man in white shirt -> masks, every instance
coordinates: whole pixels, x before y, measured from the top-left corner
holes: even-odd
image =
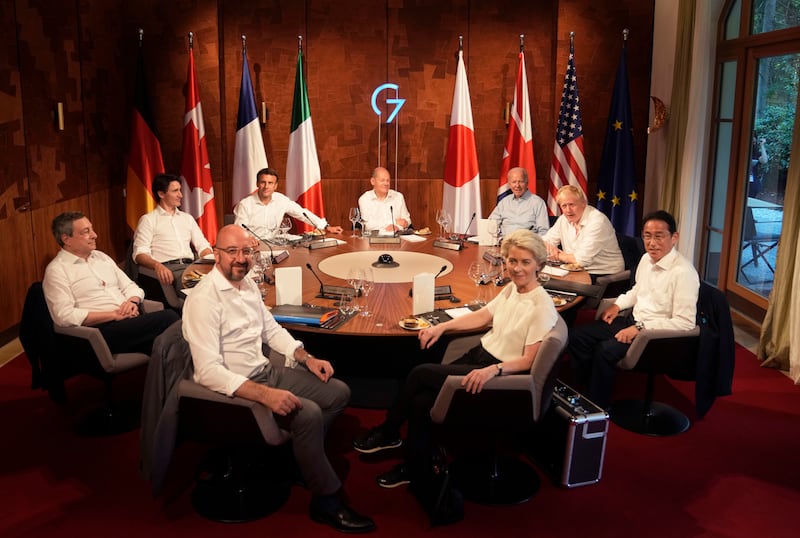
[[[576,186],[567,185],[559,189],[556,200],[562,213],[553,226],[543,236],[548,248],[549,259],[581,266],[589,272],[593,281],[599,276],[617,273],[624,270],[624,260],[620,250],[615,231],[609,219],[600,211],[588,205],[583,191]]]
[[[392,232],[406,230],[411,224],[411,217],[402,194],[390,188],[391,178],[388,170],[382,167],[378,167],[373,170],[370,180],[373,189],[364,193],[359,197],[358,204],[365,231],[375,230]]]
[[[194,261],[195,257],[191,247],[198,253],[198,258],[212,254],[211,246],[193,217],[179,209],[182,200],[181,183],[179,177],[171,174],[159,174],[153,180],[152,191],[158,203],[154,210],[140,217],[134,236],[132,258],[139,265],[151,269],[155,272],[160,283],[164,285],[173,284],[179,291],[181,287],[180,278],[186,266]]]
[[[676,222],[668,212],[659,210],[644,217],[642,236],[646,251],[639,263],[636,273],[636,283],[632,289],[617,298],[614,304],[601,314],[600,319],[569,332],[569,352],[571,365],[579,383],[588,386],[588,398],[605,409],[610,403],[616,365],[625,355],[630,345],[642,329],[657,329],[692,330],[696,324],[696,307],[699,289],[699,276],[691,262],[680,254],[676,248],[678,237]],[[632,307],[632,313],[618,317],[619,312]]]
[[[144,293],[118,266],[110,257],[96,249],[96,234],[89,219],[82,212],[67,212],[59,215],[52,221],[52,232],[61,249],[45,270],[43,288],[47,305],[54,323],[59,326],[94,326],[99,329],[112,353],[129,352],[141,352],[150,355],[153,340],[175,321],[179,319],[176,313],[170,310],[142,314],[140,307]]]
[[[277,191],[279,179],[277,171],[272,168],[264,168],[257,173],[256,184],[257,188],[255,192],[241,200],[234,209],[236,225],[244,225],[262,239],[269,240],[277,235],[279,226],[285,214],[307,223],[322,231],[338,234],[342,234],[342,227],[330,225],[327,220],[316,215]]]
[[[549,222],[547,208],[543,199],[529,190],[528,172],[523,167],[515,167],[508,171],[507,179],[511,194],[503,197],[488,217],[497,221],[503,235],[506,236],[518,229],[528,229],[540,235],[544,235],[549,230]]]
[[[324,451],[324,437],[331,424],[347,405],[350,395],[349,386],[332,377],[334,368],[328,361],[314,357],[303,348],[303,344],[277,323],[265,307],[256,284],[246,276],[252,265],[253,240],[244,229],[234,224],[220,229],[214,251],[216,266],[193,289],[183,308],[183,334],[190,347],[194,366],[194,381],[214,391],[258,402],[272,411],[279,425],[291,431],[294,456],[312,497],[310,515],[316,521],[327,524],[343,532],[365,532],[375,528],[372,520],[360,515],[345,505],[340,496],[341,482],[331,466]],[[262,343],[285,355],[284,366],[273,366],[262,351]]]

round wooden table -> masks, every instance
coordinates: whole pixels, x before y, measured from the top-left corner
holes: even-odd
[[[336,301],[332,299],[319,298],[320,285],[306,265],[309,262],[324,284],[345,287],[350,285],[342,278],[329,275],[319,268],[319,263],[331,256],[356,252],[374,252],[374,256],[357,256],[363,266],[369,265],[363,259],[377,261],[381,254],[395,255],[399,252],[412,252],[433,255],[443,260],[433,266],[448,265],[448,270],[436,279],[435,286],[450,286],[454,297],[460,300],[455,302],[445,299],[435,301],[433,309],[445,309],[463,306],[471,302],[478,292],[475,284],[467,275],[467,269],[472,261],[486,261],[483,256],[492,249],[466,241],[462,250],[451,250],[434,246],[435,236],[413,236],[424,240],[417,243],[401,239],[400,244],[371,244],[367,238],[342,236],[335,236],[342,244],[335,246],[310,250],[301,243],[293,247],[272,246],[275,253],[285,249],[290,255],[273,268],[300,266],[303,272],[302,281],[303,285],[302,298],[304,303],[333,308]],[[286,324],[294,331],[332,333],[347,335],[395,336],[416,337],[416,332],[401,328],[398,321],[412,314],[411,281],[395,283],[376,283],[375,288],[367,297],[358,297],[360,305],[367,301],[371,316],[356,315],[333,331],[304,325]],[[568,273],[561,279],[590,285],[591,279],[586,271]],[[196,263],[188,266],[184,274],[207,273],[214,266],[203,263]],[[485,300],[491,300],[502,288],[492,283],[481,286]],[[275,306],[275,288],[271,286],[265,301],[268,306]],[[582,299],[578,297],[557,310],[576,307]],[[375,268],[376,281],[380,280],[380,268]]]

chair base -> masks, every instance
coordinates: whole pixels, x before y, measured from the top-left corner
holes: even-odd
[[[138,404],[131,402],[129,403],[116,403],[112,406],[104,405],[96,409],[81,419],[75,426],[75,431],[78,435],[86,437],[98,437],[113,436],[132,431],[139,427],[140,423],[141,410]]]
[[[289,487],[279,484],[266,482],[258,483],[253,480],[245,480],[244,482],[225,485],[213,484],[202,482],[197,483],[191,494],[191,502],[194,509],[200,514],[209,520],[226,523],[235,523],[253,521],[264,517],[276,511],[283,506],[289,496]]]
[[[654,436],[667,436],[679,434],[688,430],[691,424],[687,416],[675,408],[660,402],[652,402],[648,413],[645,401],[639,400],[624,400],[613,402],[610,413],[612,422],[625,429],[636,433]]]
[[[529,500],[538,492],[541,483],[538,475],[532,467],[515,458],[498,456],[493,458],[472,458],[466,459],[458,458],[452,463],[453,477],[456,485],[462,492],[465,499],[481,504],[490,505],[511,505],[520,504]]]
[[[248,522],[262,518],[278,510],[288,499],[290,491],[289,483],[276,473],[272,473],[265,462],[259,458],[256,453],[245,450],[223,450],[213,451],[197,473],[196,483],[191,495],[192,506],[200,514],[210,520],[226,523]]]

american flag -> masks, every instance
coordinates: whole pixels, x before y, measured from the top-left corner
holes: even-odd
[[[553,158],[551,162],[550,179],[547,202],[548,210],[551,215],[558,215],[560,211],[556,202],[556,195],[560,187],[568,184],[577,185],[587,194],[587,178],[586,165],[583,147],[583,137],[579,97],[576,72],[574,60],[574,47],[571,36],[569,59],[564,81],[560,110],[555,138]]]

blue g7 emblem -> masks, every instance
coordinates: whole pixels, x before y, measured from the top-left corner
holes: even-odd
[[[396,84],[390,83],[385,83],[374,90],[371,100],[372,107],[375,113],[380,117],[382,113],[378,106],[377,101],[378,96],[384,89],[390,89],[395,90],[395,96],[400,87]],[[390,114],[386,121],[387,124],[392,122],[406,101],[407,100],[395,97],[396,98],[389,98],[385,99],[385,104],[392,104],[396,105]]]

